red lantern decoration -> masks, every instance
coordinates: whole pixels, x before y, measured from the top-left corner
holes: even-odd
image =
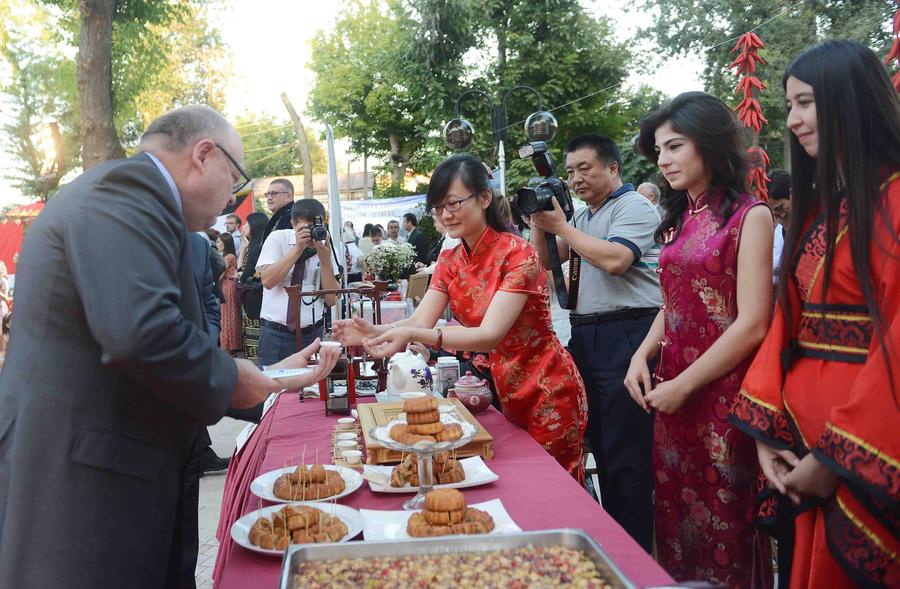
[[[741,123],[758,135],[763,125],[768,124],[756,95],[766,88],[765,84],[754,75],[758,65],[767,63],[757,52],[765,45],[755,33],[747,32],[739,37],[738,41],[732,52],[739,53],[729,67],[736,69],[736,75],[740,76],[735,93],[742,98],[735,110]],[[768,201],[767,180],[766,170],[770,163],[767,155],[761,147],[754,145],[748,150],[752,157],[753,165],[748,178],[750,187],[763,200]]]
[[[900,9],[898,9],[893,18],[893,32],[894,40],[889,53],[883,62],[888,65],[895,61],[900,62]],[[900,71],[894,74],[892,79],[895,90],[900,91]]]

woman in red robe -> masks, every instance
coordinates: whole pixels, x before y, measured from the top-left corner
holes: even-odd
[[[756,439],[759,462],[770,486],[762,494],[761,523],[780,523],[780,580],[793,588],[900,587],[900,396],[900,103],[881,62],[868,48],[853,41],[829,41],[810,48],[795,59],[784,75],[791,145],[793,214],[782,257],[779,300],[773,324],[744,381],[731,420]]]
[[[426,202],[453,238],[461,238],[461,244],[440,254],[428,292],[411,318],[386,326],[375,326],[361,319],[335,322],[334,333],[346,346],[362,342],[373,357],[390,357],[415,341],[459,351],[486,352],[505,417],[525,429],[577,480],[583,481],[582,451],[587,415],[586,391],[573,361],[552,330],[546,274],[534,249],[527,241],[510,233],[501,219],[492,198],[487,168],[471,155],[455,155],[446,160],[433,172]],[[461,326],[433,328],[448,303]]]

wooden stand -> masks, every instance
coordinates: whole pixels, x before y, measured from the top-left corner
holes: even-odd
[[[356,405],[356,380],[377,380],[376,391],[385,390],[387,375],[386,363],[383,359],[375,361],[375,376],[362,376],[363,358],[350,356],[347,350],[340,361],[346,366],[345,371],[334,372],[319,383],[320,398],[326,405],[326,415],[339,414],[348,415]],[[329,295],[344,295],[357,294],[363,299],[371,300],[374,311],[374,324],[381,325],[381,297],[387,290],[388,283],[384,281],[375,281],[372,285],[354,288],[332,289],[302,292],[299,285],[284,287],[289,297],[288,313],[293,314],[296,319],[295,323],[298,327],[295,332],[296,349],[300,350],[302,345],[300,323],[302,297],[317,297]],[[347,384],[347,397],[328,397],[328,380],[345,380]],[[345,308],[349,318],[349,303]]]

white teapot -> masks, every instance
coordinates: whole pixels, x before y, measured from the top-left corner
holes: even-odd
[[[431,393],[433,389],[433,381],[431,372],[424,358],[411,350],[393,355],[388,364],[387,395],[399,398],[399,394],[405,392],[424,392]]]

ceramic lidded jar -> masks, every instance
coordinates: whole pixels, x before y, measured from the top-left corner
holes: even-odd
[[[457,381],[454,386],[455,395],[466,408],[473,414],[482,412],[490,406],[493,398],[493,395],[486,381],[473,376],[471,372],[467,370],[466,374]]]

